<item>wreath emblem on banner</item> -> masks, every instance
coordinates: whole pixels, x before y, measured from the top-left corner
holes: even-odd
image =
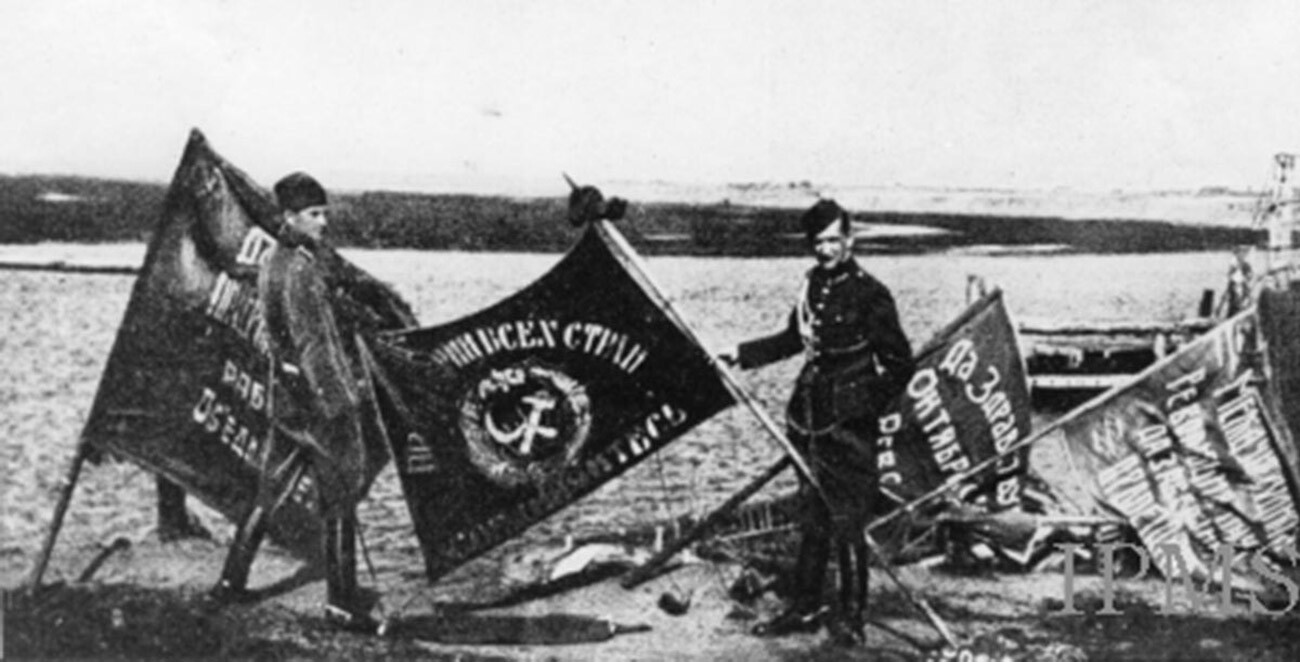
[[[524,361],[507,367],[490,371],[470,387],[461,403],[459,425],[467,444],[468,456],[472,464],[490,480],[505,488],[537,483],[578,455],[589,436],[591,424],[590,399],[583,384],[560,370],[535,361]]]

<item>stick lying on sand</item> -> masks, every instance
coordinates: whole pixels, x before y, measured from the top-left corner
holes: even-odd
[[[103,265],[71,264],[61,261],[45,263],[9,262],[0,262],[0,269],[38,271],[49,271],[71,273],[105,274],[124,275],[136,275],[140,271],[137,267],[121,265]]]
[[[131,543],[126,537],[118,537],[110,544],[102,547],[100,551],[92,560],[83,571],[76,581],[79,583],[88,582],[111,555],[120,550],[125,550],[131,548]]]
[[[400,638],[412,638],[448,644],[505,645],[557,645],[601,642],[620,634],[650,631],[650,626],[642,624],[623,625],[601,618],[567,614],[549,614],[537,616],[494,615],[490,616],[457,614],[453,615],[422,615],[400,619],[394,622],[391,634]]]

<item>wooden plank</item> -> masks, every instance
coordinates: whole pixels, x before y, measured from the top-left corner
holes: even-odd
[[[1214,327],[1217,321],[1209,318],[1191,318],[1174,322],[1146,321],[1090,322],[1045,320],[1021,323],[1018,328],[1021,334],[1046,336],[1069,335],[1157,335],[1162,334],[1204,332]]]
[[[1032,388],[1037,389],[1061,390],[1078,389],[1108,389],[1131,380],[1135,376],[1131,374],[1040,374],[1029,376],[1029,381]]]

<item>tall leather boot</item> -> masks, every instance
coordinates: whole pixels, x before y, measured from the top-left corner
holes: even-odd
[[[224,565],[221,578],[210,594],[217,599],[227,601],[247,600],[253,596],[247,591],[248,577],[257,552],[269,526],[272,515],[289,497],[307,466],[301,455],[295,454],[281,467],[270,475],[264,475],[259,479],[257,495],[252,506],[238,526]]]
[[[787,634],[818,631],[826,610],[821,604],[821,594],[822,584],[829,561],[830,541],[827,535],[817,527],[805,527],[796,564],[791,576],[790,606],[772,619],[755,625],[751,632],[760,636],[781,636]]]
[[[323,536],[327,589],[326,618],[338,627],[356,632],[375,633],[379,624],[369,616],[369,608],[363,604],[356,578],[356,525],[354,516],[326,518]]]
[[[824,531],[810,529],[805,531],[801,544],[794,576],[795,580],[792,592],[792,604],[805,611],[815,610],[821,603],[822,588],[829,562],[831,539]]]
[[[854,611],[854,601],[856,585],[856,565],[854,561],[852,545],[837,540],[836,544],[838,576],[838,613],[847,617]]]
[[[351,610],[357,595],[355,545],[355,526],[349,518],[330,518],[325,521],[324,532],[324,556],[326,564],[327,592],[327,600],[329,604]]]
[[[863,543],[840,544],[839,551],[840,577],[839,595],[841,612],[857,624],[865,623],[865,619],[869,589],[869,575],[868,550]]]
[[[839,582],[837,608],[828,623],[828,628],[832,641],[837,645],[849,647],[861,644],[864,640],[865,589],[866,551],[862,545],[836,540]]]
[[[870,552],[865,543],[858,543],[856,547],[855,561],[857,569],[856,585],[857,595],[854,618],[859,623],[865,625],[868,606],[869,590],[869,568]]]

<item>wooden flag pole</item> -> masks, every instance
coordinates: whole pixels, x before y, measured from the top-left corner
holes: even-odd
[[[35,565],[25,587],[29,591],[34,591],[40,587],[46,569],[76,486],[81,469],[89,454],[89,443],[83,438],[78,444],[77,452],[61,484],[60,496],[54,512],[50,527]]]
[[[914,594],[911,590],[899,577],[878,544],[866,529],[863,529],[863,538],[870,554],[879,561],[879,566],[891,580],[908,601],[922,613],[930,624],[949,646],[954,648],[959,647],[956,639],[945,622],[934,610],[924,598]]]
[[[735,398],[749,409],[778,444],[800,473],[818,492],[822,492],[821,485],[802,456],[767,413],[736,378],[717,358],[707,351],[693,329],[687,324],[670,299],[666,297],[641,263],[638,255],[609,221],[602,219],[592,223],[597,231],[619,249],[613,254],[645,287],[646,291],[692,342],[701,349],[708,362]]]
[[[800,453],[767,413],[720,361],[705,350],[709,363],[734,395],[753,413],[770,435],[782,448],[795,467],[831,509],[835,507],[826,497],[823,488]],[[703,349],[703,345],[690,327],[651,277],[648,271],[641,266],[638,254],[627,244],[626,240],[607,220],[601,219],[594,222],[595,229],[619,248],[615,256],[629,268],[634,275],[642,279],[647,291],[695,344]],[[950,630],[934,610],[919,596],[910,591],[887,563],[879,547],[871,537],[868,531],[864,530],[863,535],[870,552],[881,561],[881,567],[904,595],[925,617],[943,639],[951,646],[956,647],[957,643]]]

